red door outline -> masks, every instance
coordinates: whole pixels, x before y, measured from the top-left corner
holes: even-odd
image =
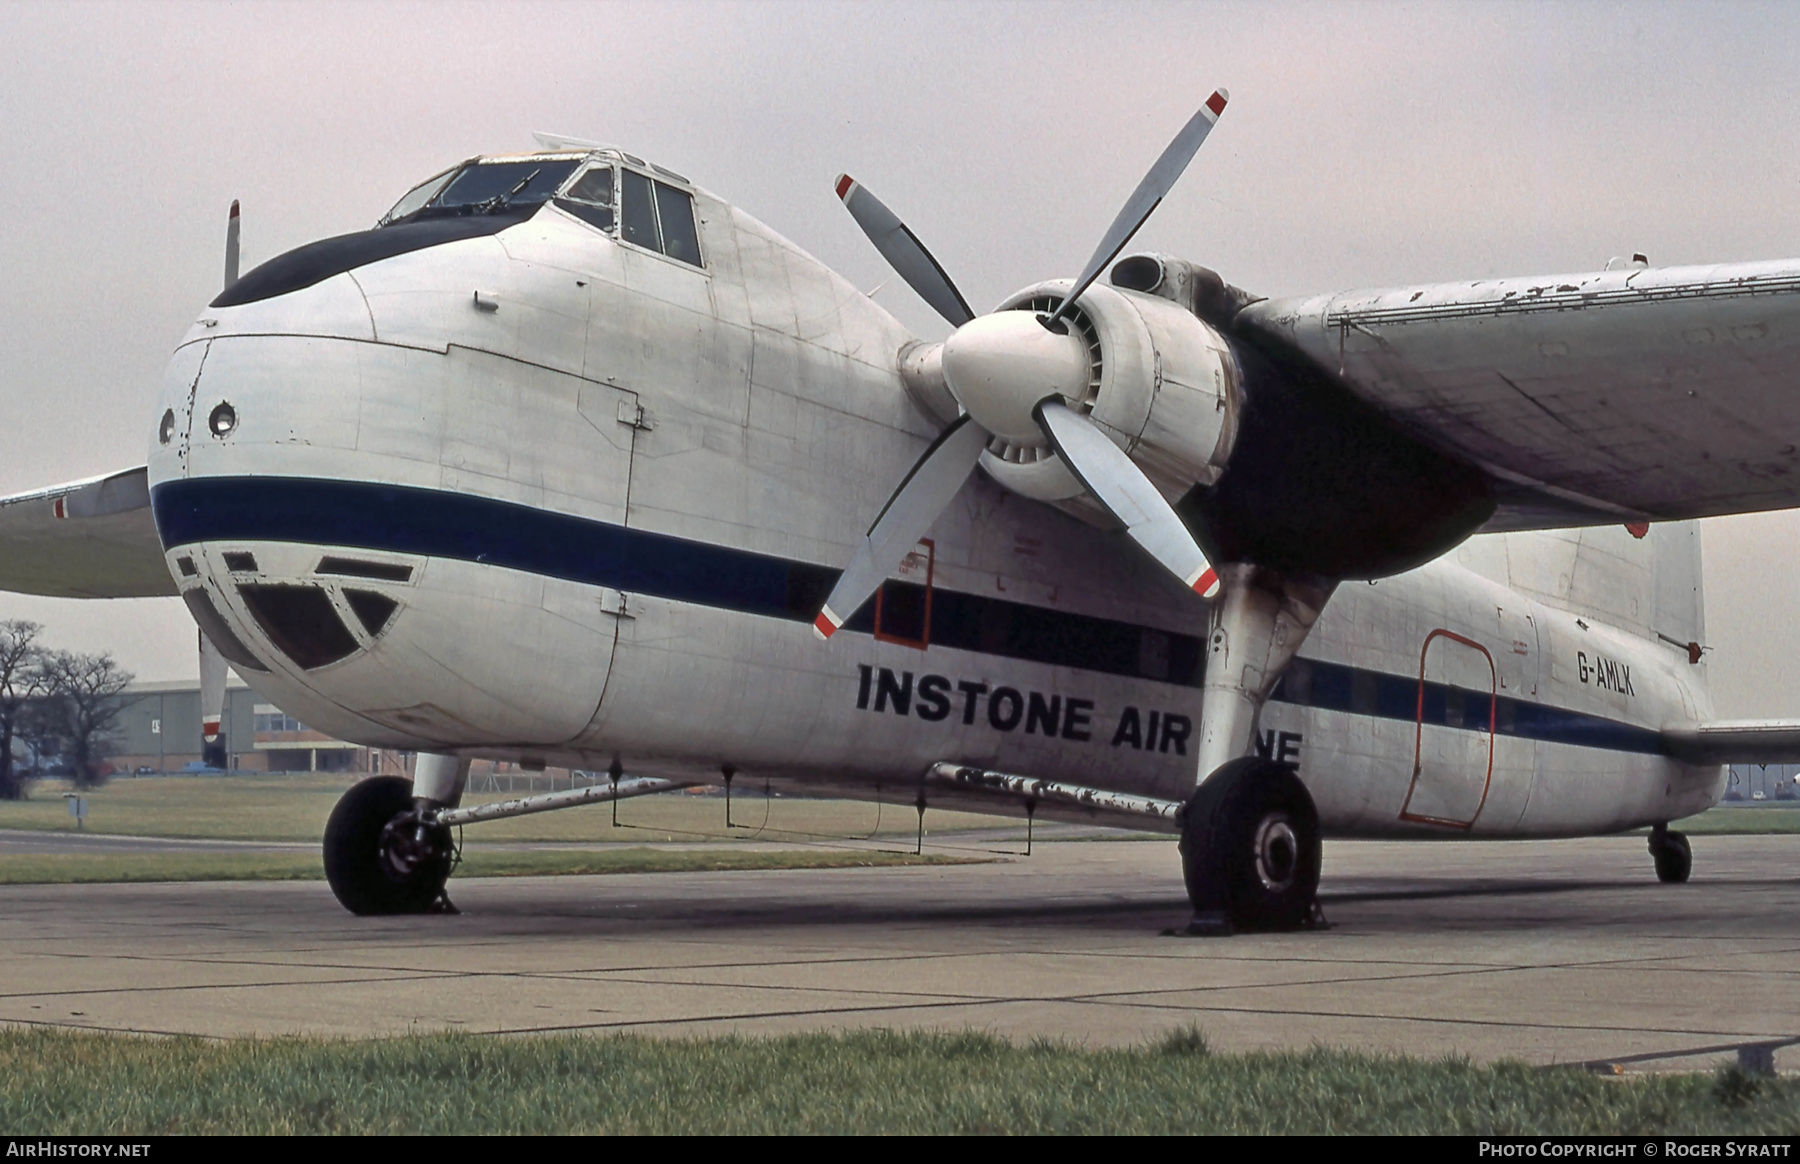
[[[873,637],[878,641],[897,644],[923,651],[928,648],[931,622],[935,557],[935,541],[929,538],[921,538],[917,544],[926,547],[926,561],[925,600],[921,638],[915,639],[886,632],[883,628],[883,597],[886,581],[877,589]]]
[[[1491,787],[1497,702],[1497,672],[1490,652],[1478,642],[1449,630],[1440,628],[1431,632],[1426,638],[1421,650],[1415,737],[1415,763],[1408,792],[1399,814],[1401,820],[1466,830],[1471,828],[1484,806]],[[1431,642],[1440,637],[1450,639],[1478,651],[1487,662],[1490,669],[1490,715],[1488,727],[1488,761],[1480,799],[1468,820],[1462,821],[1409,812],[1422,770],[1422,737],[1426,663]]]

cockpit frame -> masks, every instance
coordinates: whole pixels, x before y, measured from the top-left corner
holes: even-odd
[[[481,201],[462,202],[433,214],[437,202],[474,167],[505,165],[516,169],[527,163],[572,164],[553,189],[536,191],[525,205],[550,203],[624,246],[704,273],[707,269],[699,235],[692,184],[683,176],[612,147],[588,149],[564,148],[505,155],[477,155],[441,171],[410,189],[376,224],[376,229],[438,217],[458,217],[507,210],[518,191],[496,192]],[[592,177],[603,167],[613,174],[609,190],[596,189]],[[536,177],[527,171],[523,184]]]

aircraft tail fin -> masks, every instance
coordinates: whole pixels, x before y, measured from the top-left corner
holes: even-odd
[[[1685,521],[1626,527],[1621,525],[1483,535],[1469,540],[1457,554],[1463,565],[1551,606],[1567,610],[1689,652],[1692,662],[1705,640],[1700,532],[1697,522]]]
[[[1689,649],[1692,662],[1698,662],[1701,646],[1706,642],[1701,537],[1698,521],[1660,523],[1650,527],[1648,538],[1652,548],[1652,631],[1660,640]]]

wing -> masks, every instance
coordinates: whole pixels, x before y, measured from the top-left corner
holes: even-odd
[[[1662,734],[1664,751],[1681,760],[1701,764],[1722,763],[1791,763],[1800,760],[1800,720],[1744,720],[1740,721],[1710,721],[1675,729],[1665,729]]]
[[[1800,506],[1800,260],[1721,266],[1618,270],[1580,275],[1480,281],[1258,302],[1241,311],[1233,326],[1247,340],[1295,349],[1423,437],[1478,464],[1492,478],[1500,505],[1488,529],[1527,529],[1616,521],[1681,519]]]
[[[0,499],[0,590],[60,597],[100,598],[170,596],[177,593],[152,519],[146,469],[142,467]]]

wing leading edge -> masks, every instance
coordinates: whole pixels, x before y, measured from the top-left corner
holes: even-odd
[[[1800,720],[1704,721],[1689,727],[1665,729],[1662,733],[1664,751],[1675,758],[1695,764],[1766,763],[1789,763],[1800,761]]]
[[[1672,520],[1800,506],[1800,260],[1717,266],[1618,270],[1587,274],[1467,282],[1257,302],[1238,315],[1234,328],[1248,340],[1295,350],[1423,437],[1472,461],[1491,477],[1500,506],[1488,529],[1544,528],[1615,521]]]
[[[174,596],[178,591],[169,573],[151,513],[146,468],[140,467],[0,499],[0,590],[57,597],[104,598]]]

